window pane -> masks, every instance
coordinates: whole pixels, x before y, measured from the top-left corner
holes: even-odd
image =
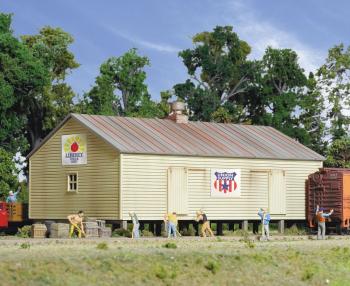
[[[78,175],[76,174],[68,174],[68,191],[76,191],[78,187]]]

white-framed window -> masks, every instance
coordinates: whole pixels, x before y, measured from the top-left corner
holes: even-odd
[[[78,173],[69,173],[67,176],[67,191],[70,192],[77,192],[78,190]]]

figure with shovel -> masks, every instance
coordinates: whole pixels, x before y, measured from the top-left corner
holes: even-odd
[[[72,238],[74,232],[77,231],[78,233],[78,237],[81,238],[82,234],[85,236],[85,233],[83,223],[84,212],[82,210],[75,214],[69,215],[67,218],[71,224],[70,227],[69,237]]]

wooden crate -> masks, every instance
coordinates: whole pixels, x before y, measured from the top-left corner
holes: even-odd
[[[97,222],[95,221],[93,222],[83,222],[84,225],[85,235],[86,233],[85,237],[88,238],[98,238],[99,236],[99,231],[98,233],[99,228]]]
[[[113,230],[109,227],[100,227],[98,230],[99,237],[111,237],[112,231]]]
[[[43,224],[33,224],[31,227],[31,237],[34,238],[45,238],[46,236],[47,229],[45,225]]]
[[[105,228],[106,222],[105,220],[96,220],[97,223],[100,228]]]
[[[68,238],[69,236],[69,224],[63,223],[52,223],[50,229],[50,238]]]

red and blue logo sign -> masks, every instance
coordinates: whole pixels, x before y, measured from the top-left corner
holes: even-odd
[[[217,191],[227,193],[227,192],[231,192],[237,189],[238,186],[236,181],[235,180],[236,175],[237,177],[237,173],[235,172],[231,173],[223,172],[224,173],[219,172],[215,172],[216,179],[214,182],[214,187]]]
[[[212,170],[211,187],[211,196],[225,197],[240,196],[240,170],[236,170],[229,169],[225,170]]]

